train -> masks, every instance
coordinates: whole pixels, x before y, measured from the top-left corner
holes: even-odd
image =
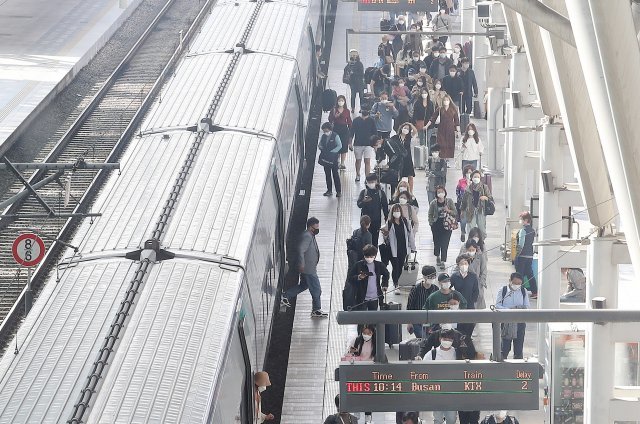
[[[48,278],[39,296],[0,361],[0,423],[55,422],[121,423],[257,423],[253,374],[263,369],[268,349],[276,303],[285,275],[285,245],[302,170],[312,99],[319,82],[317,49],[325,46],[334,0],[217,0],[156,99],[121,157],[121,173],[109,175],[91,207],[103,216],[81,221],[59,266]]]

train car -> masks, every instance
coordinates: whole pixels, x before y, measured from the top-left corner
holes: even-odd
[[[82,223],[71,242],[79,251],[68,251],[57,276],[52,274],[14,339],[16,351],[7,351],[0,361],[0,422],[107,422],[256,423],[253,375],[263,367],[270,337],[276,296],[284,275],[284,244],[300,174],[310,106],[316,82],[315,44],[324,36],[325,3],[312,0],[238,1],[218,1],[168,82],[121,159],[122,173],[110,177],[93,205],[104,216]]]

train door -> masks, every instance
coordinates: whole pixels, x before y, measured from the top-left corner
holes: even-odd
[[[244,368],[244,379],[242,387],[242,396],[240,408],[242,424],[253,424],[255,420],[254,403],[254,393],[253,374],[251,364],[250,355],[244,329],[244,317],[238,324],[238,331],[242,353]]]

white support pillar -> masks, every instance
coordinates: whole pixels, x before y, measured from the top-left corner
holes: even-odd
[[[613,394],[615,371],[615,346],[612,341],[612,324],[591,324],[588,342],[585,376],[585,402],[584,406],[585,418],[585,424],[610,423],[612,419],[610,413]],[[606,297],[606,309],[617,309],[618,303],[618,267],[613,262],[613,246],[616,241],[615,237],[599,237],[592,239],[588,248],[587,265],[587,297],[588,307],[591,307],[590,300],[594,297]]]
[[[479,97],[483,113],[485,114],[483,98],[487,89],[486,80],[486,63],[485,59],[480,59],[489,55],[489,44],[486,36],[475,36],[472,38],[473,46],[473,68],[476,75]],[[482,27],[477,17],[477,8],[474,8],[473,13],[473,31],[479,33],[487,31]]]
[[[640,151],[637,140],[638,112],[640,108],[640,101],[637,94],[640,90],[640,75],[629,70],[640,69],[640,57],[634,24],[631,14],[631,4],[627,1],[602,2],[597,0],[579,1],[567,1],[568,11],[573,23],[579,57],[586,79],[597,84],[587,84],[587,89],[598,124],[597,129],[600,135],[601,143],[625,234],[635,271],[640,271],[640,192],[637,188],[640,183],[640,170],[638,166]]]
[[[559,308],[560,289],[560,266],[557,261],[560,249],[557,245],[545,245],[538,248],[538,299],[537,304],[539,309],[554,309]],[[559,195],[558,191],[546,192],[540,192],[538,238],[541,242],[560,239],[562,232],[562,211],[559,205]],[[561,144],[562,130],[560,124],[545,124],[543,127],[540,154],[540,170],[551,170],[554,175],[562,175],[562,158],[563,154]],[[541,323],[538,330],[538,352],[539,356],[545,355],[548,351],[546,343],[547,324]]]
[[[504,99],[503,88],[496,88],[488,87],[487,115],[487,141],[486,152],[483,156],[483,165],[492,170],[501,170],[503,167],[502,147],[504,143],[502,134],[497,131],[501,128]],[[505,173],[505,180],[507,180],[507,174]]]
[[[517,220],[519,214],[525,206],[526,180],[524,161],[532,136],[531,132],[509,132],[507,136],[507,146],[505,150],[505,201],[507,209],[507,220]],[[508,127],[526,126],[532,124],[526,117],[523,107],[533,101],[529,93],[530,72],[526,53],[513,53],[511,61],[510,83],[511,93],[519,92],[521,104],[520,108],[515,108],[511,98],[506,103],[508,110]]]

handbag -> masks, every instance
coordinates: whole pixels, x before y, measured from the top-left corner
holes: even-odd
[[[386,266],[390,261],[391,255],[392,254],[391,249],[389,245],[385,243],[379,245],[379,249],[381,260]]]
[[[446,231],[450,231],[457,230],[458,228],[458,223],[456,218],[453,214],[446,212],[443,221],[443,226]]]
[[[494,215],[496,209],[494,201],[492,199],[488,199],[490,200],[485,201],[484,208],[484,213],[487,217],[488,216]],[[485,192],[483,187],[483,189],[483,195]]]

